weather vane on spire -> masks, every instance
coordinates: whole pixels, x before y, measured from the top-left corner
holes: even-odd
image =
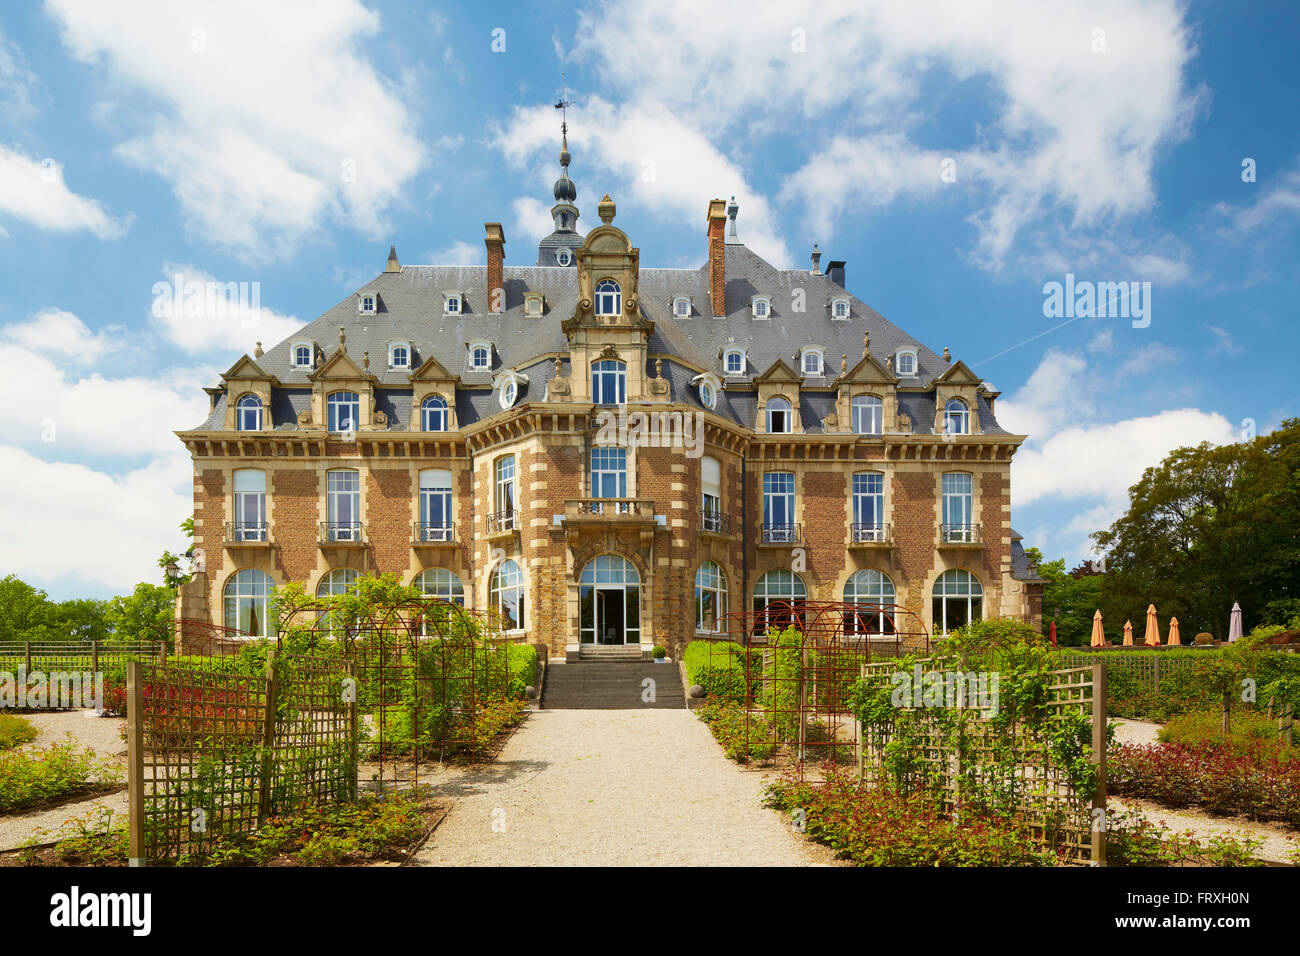
[[[562,135],[567,135],[567,107],[575,104],[567,98],[567,81],[566,74],[562,71],[562,95],[560,99],[554,106],[562,112]]]

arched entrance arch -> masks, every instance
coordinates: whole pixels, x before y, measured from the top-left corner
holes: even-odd
[[[613,554],[601,554],[589,561],[579,576],[579,623],[580,643],[590,645],[639,645],[641,641],[641,579],[636,567],[624,557]]]

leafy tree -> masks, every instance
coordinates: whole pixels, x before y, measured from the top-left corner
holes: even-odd
[[[0,640],[40,640],[40,636],[30,638],[29,633],[45,634],[44,628],[49,625],[56,606],[48,600],[46,592],[31,586],[11,573],[0,580]]]
[[[174,614],[176,598],[175,588],[140,582],[130,595],[113,597],[107,604],[106,619],[115,637],[130,640],[144,639],[154,636],[153,627],[170,621]]]
[[[1102,576],[1095,573],[1077,576],[1078,568],[1067,574],[1065,558],[1038,563],[1037,573],[1049,582],[1044,586],[1042,604],[1043,634],[1049,633],[1051,621],[1056,620],[1058,644],[1062,646],[1080,646],[1088,644],[1091,634],[1093,614],[1099,605]]]

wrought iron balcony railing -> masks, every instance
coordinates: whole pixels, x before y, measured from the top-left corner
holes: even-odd
[[[731,516],[718,510],[710,509],[701,509],[701,531],[716,533],[727,534],[731,532]]]
[[[418,545],[427,544],[449,544],[455,542],[455,522],[416,522],[413,526],[413,542]]]
[[[320,524],[320,543],[325,544],[364,544],[363,525],[359,522],[325,522]]]
[[[761,544],[798,544],[802,542],[801,526],[797,524],[774,524],[765,522],[761,528]]]
[[[486,516],[487,532],[493,534],[511,532],[517,529],[517,518],[518,512],[514,510],[491,513]]]
[[[876,543],[883,544],[891,541],[891,526],[887,523],[854,523],[851,527],[851,542],[855,544],[869,544]]]
[[[981,544],[980,533],[980,526],[976,524],[943,524],[940,528],[940,544]]]
[[[225,522],[225,541],[230,544],[259,543],[265,543],[269,541],[268,528],[264,522]]]

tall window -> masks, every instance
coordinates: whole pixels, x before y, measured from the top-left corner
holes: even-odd
[[[932,631],[937,634],[944,634],[967,623],[982,620],[982,586],[976,577],[966,570],[955,569],[944,572],[936,581],[933,589],[932,610]]]
[[[266,480],[264,471],[253,469],[239,469],[234,472],[234,521],[232,541],[265,541],[267,533],[266,522]]]
[[[443,568],[433,568],[421,572],[412,583],[424,596],[444,600],[464,607],[465,602],[465,591],[461,580],[452,572]]]
[[[721,465],[719,460],[710,456],[705,456],[702,460],[702,474],[701,481],[702,499],[701,503],[702,515],[702,529],[708,531],[724,531],[721,502],[722,488]]]
[[[245,395],[238,400],[236,407],[236,431],[258,431],[262,429],[262,419],[263,407],[261,399],[254,395]]]
[[[859,395],[852,398],[852,423],[853,431],[858,434],[871,435],[881,434],[883,429],[883,422],[882,401],[879,397],[867,395]]]
[[[965,402],[957,398],[952,398],[945,404],[945,433],[958,435],[970,433],[970,411]]]
[[[778,396],[769,399],[766,404],[766,432],[771,433],[788,433],[792,431],[792,408],[790,403],[787,399]]]
[[[224,616],[224,626],[254,637],[267,637],[273,633],[268,621],[268,599],[274,584],[271,578],[260,570],[246,569],[237,572],[228,579],[223,592]]]
[[[592,498],[627,498],[627,452],[625,448],[605,446],[599,446],[590,450]]]
[[[852,540],[856,542],[869,541],[884,541],[884,504],[883,497],[884,475],[876,472],[863,472],[852,475],[853,505],[853,517]]]
[[[639,573],[633,564],[619,555],[605,554],[594,558],[584,567],[579,579],[579,608],[580,642],[584,644],[635,645],[640,643],[641,591]]]
[[[882,572],[872,569],[865,569],[857,572],[845,583],[843,602],[870,605],[890,605],[896,603],[896,591],[892,580]],[[892,614],[879,606],[855,612],[846,612],[844,629],[847,634],[887,635],[896,632]]]
[[[773,569],[760,577],[755,587],[753,602],[755,633],[762,634],[772,628],[783,628],[793,624],[801,627],[803,623],[803,606],[806,600],[806,586],[798,575],[788,569]]]
[[[361,541],[360,508],[360,481],[359,472],[355,470],[332,470],[327,472],[327,541]]]
[[[427,469],[419,472],[419,505],[420,521],[417,538],[421,541],[452,541],[452,480],[450,470],[438,469]]]
[[[342,391],[330,394],[327,400],[328,422],[328,431],[333,432],[348,432],[355,431],[358,427],[360,402],[358,393]]]
[[[446,431],[448,426],[448,402],[440,396],[435,395],[425,398],[421,404],[422,430],[427,431]]]
[[[724,619],[727,612],[727,584],[725,575],[720,566],[712,561],[705,561],[698,570],[695,581],[695,590],[697,613],[696,631],[718,633],[724,629]]]
[[[618,315],[621,311],[621,290],[619,284],[612,280],[606,279],[598,283],[595,289],[595,311],[597,315]]]
[[[771,472],[763,474],[763,517],[762,540],[769,543],[792,542],[798,541],[794,522],[795,504],[795,481],[793,473],[781,472]]]
[[[626,364],[620,361],[608,359],[596,362],[592,367],[592,383],[593,403],[600,405],[610,405],[623,404],[626,399]]]
[[[525,626],[525,608],[523,578],[518,564],[512,560],[506,560],[492,572],[489,584],[489,607],[497,613],[504,630],[523,630]]]
[[[974,530],[972,522],[973,508],[973,482],[972,475],[968,473],[944,473],[942,477],[942,517],[941,540],[945,542],[974,542]]]
[[[513,455],[506,455],[497,459],[494,466],[494,507],[495,513],[489,520],[490,530],[513,530],[515,526],[516,496],[515,471],[515,459]]]

